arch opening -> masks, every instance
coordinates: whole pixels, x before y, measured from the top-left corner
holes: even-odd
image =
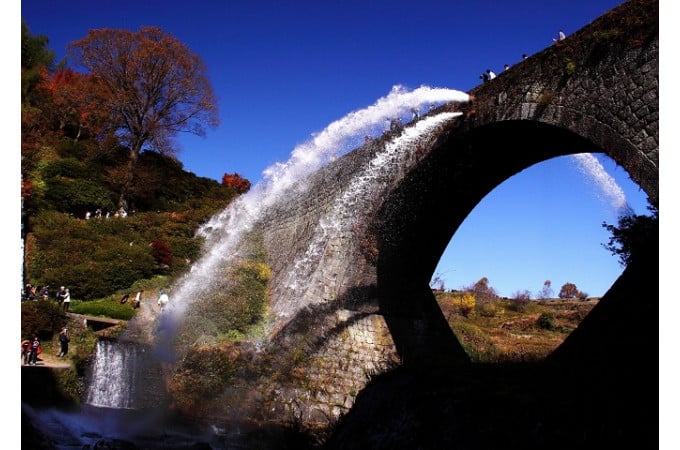
[[[430,282],[440,258],[459,227],[488,194],[509,179],[539,163],[561,156],[586,153],[607,153],[593,142],[563,128],[532,121],[506,121],[488,125],[462,133],[453,133],[445,137],[419,165],[388,196],[377,216],[380,256],[376,267],[377,271],[380,311],[384,314],[404,363],[441,360],[442,353],[453,354],[449,358],[459,362],[469,359],[457,337],[447,334],[448,323],[430,288]],[[639,161],[621,160],[620,154],[611,154],[612,160],[621,167],[639,164]],[[599,249],[604,256],[607,250]]]
[[[647,215],[648,199],[626,172],[605,154],[577,154],[553,158],[534,165],[511,177],[493,190],[474,208],[457,230],[440,259],[430,284],[445,317],[470,357],[481,362],[534,360],[543,358],[555,350],[578,325],[625,270],[617,257],[604,247],[610,236],[603,223],[615,224],[625,214]],[[569,298],[559,298],[562,289]]]

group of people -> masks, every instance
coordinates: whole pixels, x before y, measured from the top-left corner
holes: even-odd
[[[108,219],[111,217],[111,212],[107,211],[103,216],[103,212],[101,208],[98,208],[94,214],[94,218],[100,218],[104,217]],[[124,218],[128,216],[128,212],[122,207],[113,213],[113,217],[119,217]],[[85,211],[85,220],[89,220],[92,216],[92,213],[89,211]],[[134,211],[131,212],[134,213]]]
[[[37,286],[33,286],[31,283],[27,283],[22,291],[22,301],[27,300],[38,300],[40,299],[47,300],[49,296],[49,285],[44,285],[39,291]]]
[[[161,314],[169,302],[169,297],[165,290],[161,288],[158,293],[157,305],[159,306]],[[132,306],[136,309],[140,307],[142,299],[144,293],[144,289],[137,291]],[[120,300],[120,304],[124,304],[129,301],[130,295],[126,293]]]
[[[39,358],[38,357],[42,352],[42,345],[38,336],[34,335],[33,339],[25,339],[21,341],[21,360],[23,364],[32,366],[37,364]],[[67,327],[62,327],[58,336],[60,347],[60,351],[56,356],[60,358],[64,357],[68,354],[70,338]]]
[[[482,73],[479,77],[484,82],[490,81],[496,77],[496,75],[491,69],[487,69],[486,71]],[[557,36],[552,38],[553,42],[557,44],[557,43],[566,39],[566,35],[564,31],[560,29]],[[504,66],[504,70],[508,70],[510,67],[510,65],[506,64]],[[522,58],[523,60],[527,59],[527,55],[522,53]]]
[[[71,299],[70,296],[70,290],[62,285],[58,291],[57,290],[56,296],[56,300],[59,305],[63,307],[64,312],[69,312],[70,308],[70,303]]]
[[[141,290],[137,291],[136,295],[133,301],[133,308],[136,309],[140,307],[142,298],[144,291],[143,289],[139,289]],[[121,298],[120,303],[123,304],[127,303],[129,300],[129,294],[126,294]]]
[[[27,283],[22,292],[22,301],[27,300],[48,300],[50,295],[49,290],[49,285],[46,285],[41,288],[39,292],[36,287],[31,285],[31,283]],[[55,298],[59,305],[65,312],[69,312],[71,299],[69,290],[63,286],[56,292]]]
[[[41,343],[37,335],[32,338],[32,340],[26,339],[21,342],[21,356],[23,365],[36,365],[38,360],[38,355],[42,353],[42,348]]]

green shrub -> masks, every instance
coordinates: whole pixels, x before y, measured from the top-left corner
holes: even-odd
[[[485,303],[476,305],[476,310],[478,314],[482,317],[490,317],[488,318],[500,316],[504,315],[504,310],[495,303]]]
[[[50,300],[40,300],[36,301],[27,301],[21,303],[21,338],[31,338],[36,335],[43,341],[51,339],[53,333],[58,332],[67,322],[67,317],[56,301]]]
[[[555,330],[556,328],[555,319],[553,314],[545,312],[540,315],[536,321],[536,326],[541,329],[548,330]]]
[[[84,163],[74,158],[53,159],[42,166],[42,179],[44,180],[43,193],[46,208],[73,214],[77,217],[82,218],[85,211],[92,211],[98,207],[110,209],[114,207],[114,195],[101,181],[95,167]]]
[[[477,362],[483,362],[483,356],[487,351],[488,348],[492,345],[489,336],[486,335],[482,329],[475,325],[469,323],[459,322],[451,323],[451,327],[454,333],[457,337],[463,348],[472,361]]]
[[[169,385],[169,389],[177,406],[182,410],[187,411],[207,407],[211,400],[215,400],[219,394],[231,381],[239,366],[237,362],[239,355],[238,350],[230,345],[223,345],[219,347],[211,346],[194,346],[183,357],[176,366]]]
[[[135,314],[135,312],[129,304],[120,304],[118,300],[95,300],[86,302],[78,301],[72,301],[71,304],[70,311],[74,313],[88,315],[104,317],[121,320],[130,320]]]
[[[530,304],[530,300],[525,298],[513,298],[505,302],[505,306],[508,310],[521,313],[526,312]]]

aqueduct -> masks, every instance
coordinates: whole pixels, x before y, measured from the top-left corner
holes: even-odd
[[[414,366],[467,364],[468,358],[444,318],[428,285],[439,259],[458,227],[484,196],[512,176],[533,165],[558,156],[579,153],[603,153],[614,159],[647,194],[652,204],[659,206],[658,5],[657,1],[633,0],[616,8],[561,42],[532,56],[471,91],[470,103],[444,105],[393,134],[373,140],[313,174],[305,189],[292,189],[285,201],[271,209],[260,224],[271,269],[272,310],[290,312],[277,317],[268,334],[278,350],[302,351],[306,356],[302,363],[312,386],[303,396],[299,388],[279,390],[282,403],[295,406],[295,413],[309,423],[337,416],[352,405],[351,393],[362,389],[369,373],[378,373],[396,362]],[[636,275],[648,303],[648,322],[633,341],[625,324],[639,321],[639,310],[630,304],[642,290],[614,286],[576,332],[552,355],[556,362],[590,361],[617,370],[630,350],[657,348],[658,260]],[[408,129],[447,111],[460,111],[464,114],[441,123],[416,142],[403,144],[409,148],[391,171],[381,174],[373,189],[352,199],[351,219],[317,246],[321,255],[305,286],[286,287],[293,263],[305,255],[319,223],[337,208],[338,199],[351,195],[353,179],[372,159]],[[656,354],[645,359],[645,366],[654,366]],[[291,358],[287,361],[291,370],[298,360]]]

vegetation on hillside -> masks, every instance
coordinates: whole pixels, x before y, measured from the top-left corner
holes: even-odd
[[[178,408],[187,413],[196,414],[199,410],[204,411],[220,406],[219,394],[232,382],[233,375],[239,370],[244,371],[252,364],[252,349],[248,342],[257,341],[263,334],[262,324],[267,312],[267,285],[271,271],[265,263],[262,239],[257,233],[252,233],[243,240],[238,260],[221,268],[222,276],[215,280],[216,285],[208,286],[202,292],[196,293],[196,297],[185,313],[174,341],[178,360],[170,376],[168,387]]]
[[[250,187],[250,183],[237,174],[231,175],[222,183],[184,171],[181,162],[173,156],[172,138],[181,130],[200,134],[205,127],[216,124],[216,112],[209,83],[197,56],[170,36],[157,29],[144,29],[137,33],[114,30],[100,30],[71,45],[71,54],[90,72],[78,73],[62,64],[56,65],[46,36],[33,36],[22,20],[22,233],[25,245],[24,281],[35,287],[49,286],[52,294],[62,285],[70,289],[73,301],[100,299],[130,288],[136,281],[161,276],[173,277],[183,272],[200,253],[201,241],[194,233],[200,225]],[[91,50],[105,40],[112,53],[126,58],[107,61],[99,60],[103,55]],[[118,79],[123,63],[127,69],[126,78]],[[134,85],[137,90],[122,92]],[[132,117],[145,119],[139,124]]]
[[[542,360],[558,346],[570,334],[597,303],[598,299],[581,300],[577,299],[548,299],[532,301],[522,298],[498,298],[488,299],[481,303],[477,302],[473,293],[469,291],[461,292],[437,292],[435,295],[447,321],[466,352],[473,362],[491,363],[510,362],[529,362]]]

